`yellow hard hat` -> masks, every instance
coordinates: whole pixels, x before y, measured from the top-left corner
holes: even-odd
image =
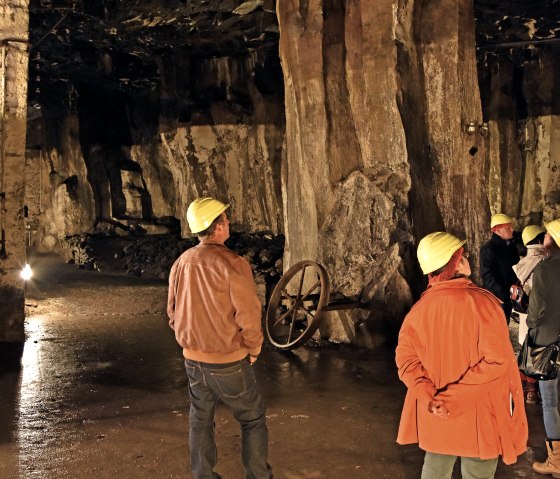
[[[218,216],[227,209],[230,205],[209,197],[195,199],[189,206],[187,212],[187,219],[191,232],[195,234],[206,230]]]
[[[547,231],[552,237],[556,244],[560,247],[560,219],[556,219],[546,224],[545,225]]]
[[[464,245],[466,241],[459,239],[453,235],[445,232],[434,232],[424,237],[419,243],[417,251],[417,255],[420,266],[424,274],[430,273],[446,265],[456,251]]]
[[[525,227],[522,232],[522,240],[524,244],[525,245],[534,239],[540,234],[545,232],[546,230],[544,227],[536,225],[530,225],[526,227]]]
[[[505,224],[511,224],[515,221],[511,217],[500,213],[501,214],[496,214],[491,217],[491,225],[490,227],[491,229],[498,225]]]

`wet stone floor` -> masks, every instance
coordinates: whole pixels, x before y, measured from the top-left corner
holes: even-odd
[[[187,386],[180,352],[165,318],[166,281],[126,277],[80,270],[53,257],[34,257],[35,276],[27,288],[26,340],[18,367],[10,366],[6,350],[0,368],[0,478],[17,479],[190,478],[187,444],[188,418]],[[299,348],[287,354],[266,345],[255,369],[267,405],[270,436],[270,461],[276,478],[366,478],[419,479],[423,453],[415,446],[398,446],[395,442],[399,416],[405,391],[397,376],[391,347],[370,351],[338,346]],[[219,456],[218,471],[224,479],[243,479],[240,457],[240,430],[228,410],[219,407],[216,416],[216,433]],[[498,465],[497,479],[544,477],[530,471],[531,461],[544,458],[544,435],[540,406],[528,406],[530,432],[529,451],[513,466]],[[457,469],[453,477],[461,477]]]

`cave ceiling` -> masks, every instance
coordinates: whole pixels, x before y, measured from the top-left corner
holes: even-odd
[[[474,10],[476,21],[476,38],[479,61],[484,61],[488,55],[501,55],[519,65],[532,58],[539,48],[552,48],[556,50],[560,47],[560,0],[474,0]]]
[[[39,100],[41,91],[71,84],[84,84],[105,89],[132,93],[158,90],[166,63],[175,58],[202,59],[244,55],[250,51],[257,51],[263,59],[269,54],[277,55],[279,33],[275,10],[275,0],[84,0],[30,0],[30,100]]]
[[[275,0],[30,0],[30,101],[39,101],[40,90],[83,83],[95,87],[132,93],[140,91],[158,91],[165,63],[177,58],[206,59],[217,57],[245,55],[248,51],[255,51],[264,59],[268,55],[277,56],[279,32],[275,10]],[[560,36],[560,0],[529,1],[525,0],[475,0],[475,16],[477,20],[477,44],[479,51],[487,53],[509,48],[512,56],[523,56],[541,42],[558,49]]]

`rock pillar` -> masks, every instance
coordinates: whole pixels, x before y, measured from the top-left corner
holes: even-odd
[[[28,64],[28,0],[9,0],[0,3],[0,119],[1,123],[0,148],[0,342],[18,342],[24,340],[24,289],[19,273],[26,260],[25,243],[24,209],[25,161]]]
[[[488,201],[484,184],[487,161],[476,67],[472,0],[407,1],[323,0],[292,0],[279,2],[277,8],[280,27],[280,53],[285,82],[286,136],[283,184],[286,245],[285,268],[303,259],[316,260],[325,264],[335,290],[346,295],[361,294],[377,305],[370,317],[381,311],[385,319],[400,318],[410,303],[410,290],[404,279],[419,282],[413,267],[415,242],[428,232],[443,228],[467,239],[475,252],[484,238],[489,214]],[[352,313],[354,321],[363,321],[362,313]],[[329,337],[336,337],[336,331],[329,331]]]
[[[397,302],[405,309],[410,301],[410,292],[402,277],[402,265],[398,243],[411,244],[409,219],[407,213],[410,178],[405,135],[397,103],[398,87],[396,68],[397,54],[394,38],[394,3],[388,0],[374,2],[331,0],[300,1],[278,2],[278,15],[280,27],[280,52],[285,84],[286,129],[285,160],[283,166],[284,224],[286,239],[285,268],[303,259],[317,260],[327,268],[334,291],[351,297],[361,294],[367,286],[375,285],[369,292],[383,303],[387,284],[396,281],[399,285]],[[331,339],[354,342],[360,329],[354,327],[364,319],[358,311],[331,314],[331,321],[323,333]]]
[[[489,211],[487,192],[487,145],[489,136],[482,117],[475,51],[475,25],[472,0],[439,0],[435,2],[424,0],[420,1],[400,1],[397,13],[397,39],[399,46],[399,70],[401,77],[403,120],[407,136],[412,177],[411,207],[413,214],[414,234],[417,240],[429,232],[443,229],[467,239],[469,247],[474,254],[488,235]],[[475,259],[473,267],[479,263]]]

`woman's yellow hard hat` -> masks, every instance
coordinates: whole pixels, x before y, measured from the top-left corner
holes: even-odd
[[[424,237],[419,243],[417,251],[417,255],[420,266],[424,274],[428,274],[444,266],[448,263],[455,252],[465,244],[466,240],[461,240],[451,234],[444,232],[434,232]]]
[[[217,217],[221,215],[230,205],[210,197],[205,197],[194,200],[189,206],[187,212],[187,219],[191,232],[194,234],[201,232],[207,229]]]
[[[543,233],[547,230],[544,227],[536,225],[530,225],[526,227],[525,227],[522,232],[522,240],[525,246],[531,241],[536,238],[539,234]]]

